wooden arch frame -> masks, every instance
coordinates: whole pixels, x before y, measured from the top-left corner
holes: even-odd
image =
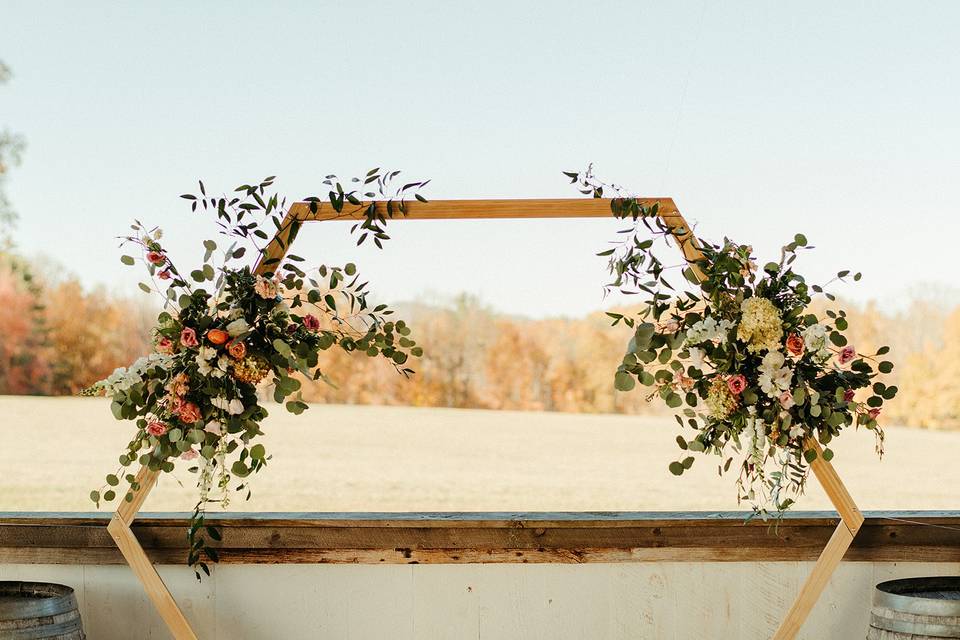
[[[818,452],[810,467],[838,512],[840,521],[772,640],[789,640],[795,637],[863,523],[864,518],[830,462],[824,459],[818,442],[810,437],[806,442],[807,448]],[[427,202],[413,201],[405,203],[405,215],[395,218],[444,220],[461,219],[582,218],[608,217],[612,215],[610,199],[493,199],[487,200],[438,200]],[[196,635],[144,551],[130,527],[161,472],[143,466],[136,476],[137,488],[130,499],[119,506],[108,525],[108,531],[176,640],[198,640]],[[272,265],[278,265],[287,252],[295,231],[302,222],[361,218],[368,203],[344,212],[336,212],[326,203],[312,211],[309,203],[299,201],[290,207],[277,233],[268,245],[255,271],[261,273],[273,271]],[[702,257],[696,239],[671,198],[639,198],[643,206],[658,205],[658,216],[677,242],[687,261],[692,263]],[[387,202],[375,202],[377,212],[387,216]],[[703,275],[693,266],[698,278]]]

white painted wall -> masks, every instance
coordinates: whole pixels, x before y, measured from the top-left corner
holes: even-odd
[[[164,566],[159,569],[202,640],[279,640],[324,639],[351,640],[468,639],[491,640],[626,639],[651,638],[659,640],[720,639],[766,640],[771,635],[813,563],[662,563],[603,564],[343,565],[225,565],[215,568],[213,577],[198,585],[187,567]],[[127,567],[118,566],[0,565],[0,580],[34,580],[59,582],[76,588],[89,640],[144,640],[170,637]],[[873,585],[895,577],[960,574],[960,564],[880,563],[843,563],[838,570],[799,637],[808,640],[852,640],[865,637]]]

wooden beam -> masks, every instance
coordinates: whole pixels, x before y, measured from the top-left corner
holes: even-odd
[[[838,512],[851,534],[855,536],[863,523],[865,519],[842,482],[831,463],[823,458],[823,451],[816,439],[810,437],[807,441],[808,448],[816,451],[817,457],[810,465],[815,475]]]
[[[143,586],[149,598],[176,640],[197,640],[197,637],[154,567],[126,522],[117,514],[110,522],[107,528],[124,558]]]
[[[747,513],[652,513],[368,513],[211,514],[207,518],[224,529],[224,540],[217,544],[223,564],[244,563],[292,564],[321,562],[385,564],[424,563],[488,563],[701,562],[772,562],[816,560],[838,526],[838,518],[831,512],[789,514],[778,522],[746,521]],[[108,533],[106,515],[60,514],[0,514],[0,563],[87,564],[116,564],[125,561],[111,539],[118,525]],[[870,512],[844,559],[859,562],[960,562],[960,513],[918,512]],[[143,514],[131,529],[147,558],[154,563],[181,564],[188,550],[186,514]]]
[[[566,218],[613,218],[610,198],[565,198],[561,199],[498,199],[407,201],[403,203],[404,213],[399,212],[399,203],[394,202],[392,216],[385,201],[372,201],[379,214],[392,221],[409,220],[458,220],[481,219],[492,220]],[[361,218],[371,202],[363,202],[359,205],[346,205],[343,211],[337,213],[328,202],[315,203],[316,212],[311,212],[311,203],[298,202],[291,205],[277,232],[265,249],[262,260],[257,266],[261,273],[275,270],[288,250],[294,223],[325,221],[354,221]],[[671,198],[642,197],[636,199],[644,206],[658,205],[658,216],[676,240],[685,258],[692,263],[703,258],[698,248],[696,239]],[[704,277],[698,266],[692,265],[698,277]]]
[[[404,202],[405,216],[399,212],[398,203],[393,204],[394,213],[390,220],[516,219],[545,218],[612,218],[611,198],[556,198],[551,199],[478,199],[432,200],[425,202],[414,200]],[[289,212],[301,221],[323,221],[361,219],[370,202],[363,202],[359,205],[345,205],[343,212],[337,213],[329,203],[317,203],[318,211],[311,214],[309,202],[298,202],[291,205]],[[659,205],[659,214],[665,218],[681,217],[672,198],[643,197],[636,199],[644,206]],[[388,216],[386,201],[376,201],[375,205],[379,214]]]
[[[810,613],[853,540],[855,536],[841,523],[835,530],[832,536],[823,550],[782,623],[771,640],[792,640],[799,631]]]

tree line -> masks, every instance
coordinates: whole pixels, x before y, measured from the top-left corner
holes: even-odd
[[[335,386],[319,381],[304,381],[303,394],[308,402],[600,413],[655,413],[641,392],[622,393],[614,391],[612,373],[622,356],[630,331],[623,327],[612,328],[606,313],[598,312],[577,318],[530,319],[497,313],[472,295],[462,294],[443,303],[396,305],[424,349],[424,356],[410,363],[417,373],[408,381],[376,359],[361,360],[334,349],[324,353],[321,365]],[[150,350],[151,330],[157,310],[136,299],[112,295],[102,288],[85,289],[75,277],[37,277],[31,264],[8,249],[0,252],[0,394],[70,395]],[[932,428],[960,428],[960,307],[947,307],[942,297],[916,300],[900,312],[885,312],[873,303],[861,306],[845,303],[856,348],[869,354],[882,344],[890,344],[897,367],[886,383],[900,386],[900,394],[887,410],[885,423]]]

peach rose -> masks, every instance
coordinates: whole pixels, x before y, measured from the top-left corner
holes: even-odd
[[[258,275],[255,282],[254,287],[255,292],[262,298],[267,299],[274,299],[278,294],[278,285],[276,281],[268,279]]]
[[[194,424],[202,419],[201,411],[197,405],[191,402],[183,402],[179,408],[178,416],[180,420],[186,424]]]
[[[155,265],[159,265],[165,263],[166,259],[164,255],[160,252],[155,251],[151,251],[147,253],[147,260],[151,263]]]
[[[737,395],[741,394],[745,389],[747,385],[747,380],[742,374],[738,374],[732,376],[727,379],[727,384],[728,388],[732,394]]]
[[[318,331],[320,327],[320,323],[317,317],[311,314],[307,314],[303,319],[303,323],[304,327],[310,331],[314,332]]]
[[[837,357],[840,365],[843,366],[851,362],[855,358],[857,354],[854,347],[851,344],[842,348]]]
[[[246,348],[245,344],[241,341],[233,341],[228,345],[227,349],[230,355],[234,358],[239,360],[245,357],[246,353]]]
[[[186,326],[181,332],[180,339],[181,344],[186,347],[195,347],[199,345],[195,330]]]
[[[172,275],[170,270],[169,269],[165,269],[160,271],[157,275],[159,279],[163,280],[167,280],[171,279]]]
[[[229,333],[221,329],[212,329],[207,332],[206,337],[212,344],[219,345],[226,343],[229,339]]]
[[[795,333],[791,333],[786,340],[786,347],[789,353],[795,356],[800,356],[804,350],[804,342],[802,337]]]
[[[148,423],[147,428],[147,432],[151,435],[157,437],[163,436],[167,431],[167,426],[163,423],[155,420]]]
[[[164,388],[174,397],[178,398],[184,396],[189,390],[189,378],[186,373],[179,373],[170,380]]]

